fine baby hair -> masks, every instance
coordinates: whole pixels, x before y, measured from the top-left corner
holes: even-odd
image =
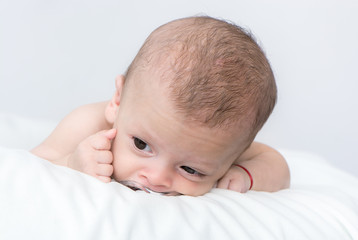
[[[250,34],[242,28],[232,23],[206,16],[191,17],[175,20],[161,26],[152,32],[143,45],[128,69],[126,75],[126,81],[132,81],[137,71],[155,71],[160,73],[162,83],[167,85],[170,92],[170,97],[178,111],[189,121],[193,121],[209,127],[228,128],[238,127],[248,129],[247,143],[250,143],[266,121],[271,113],[276,102],[276,86],[274,76],[269,63],[262,50]]]

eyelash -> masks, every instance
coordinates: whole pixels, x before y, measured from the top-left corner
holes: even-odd
[[[202,177],[205,176],[205,175],[197,171],[190,167],[186,166],[181,166],[180,168],[184,170],[186,173],[192,176]],[[194,171],[194,173],[190,173],[189,171]]]

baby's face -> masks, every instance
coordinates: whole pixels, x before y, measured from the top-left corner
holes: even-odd
[[[120,181],[129,180],[137,182],[146,187],[157,192],[176,192],[182,194],[196,196],[208,192],[225,173],[242,150],[236,137],[227,132],[184,122],[173,109],[165,93],[166,89],[156,84],[149,84],[150,80],[141,82],[141,84],[133,83],[129,86],[128,93],[120,104],[117,117],[114,126],[117,130],[117,134],[112,146],[114,172],[113,176],[115,180]]]

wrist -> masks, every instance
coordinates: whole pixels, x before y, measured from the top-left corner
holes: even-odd
[[[70,162],[70,158],[72,154],[69,154],[65,156],[61,159],[61,162],[64,164],[62,165],[70,168],[73,168],[74,170],[74,167],[72,163]]]
[[[232,164],[235,166],[240,168],[245,171],[248,176],[250,180],[250,185],[248,189],[249,190],[251,190],[253,186],[253,178],[251,174],[248,170],[248,169],[238,164]]]

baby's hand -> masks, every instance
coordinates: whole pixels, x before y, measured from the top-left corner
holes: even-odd
[[[248,191],[250,187],[251,183],[251,181],[249,175],[241,168],[237,166],[233,165],[232,165],[223,177],[219,180],[217,184],[217,188],[227,189],[236,191],[242,193],[244,193]]]
[[[111,129],[102,131],[88,137],[84,140],[78,145],[76,150],[72,154],[68,156],[67,165],[71,168],[85,173],[95,177],[104,182],[111,182],[111,176],[113,173],[113,168],[112,164],[113,158],[112,152],[110,151],[111,145],[111,141],[116,135],[116,129]]]

